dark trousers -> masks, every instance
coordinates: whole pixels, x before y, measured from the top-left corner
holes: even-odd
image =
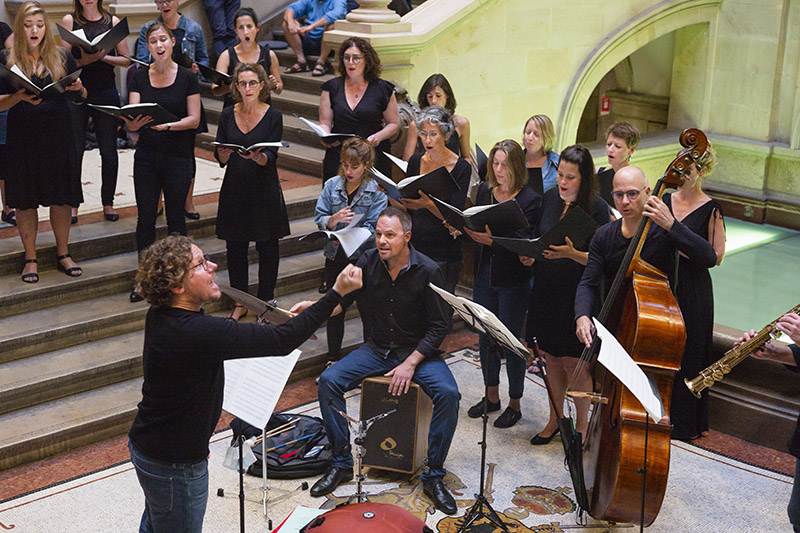
[[[102,178],[101,193],[102,206],[112,206],[115,194],[118,174],[117,132],[119,124],[119,120],[113,116],[91,108],[87,104],[120,106],[120,97],[115,87],[107,89],[95,90],[88,93],[87,102],[83,105],[69,105],[73,115],[73,128],[79,164],[82,164],[83,155],[85,150],[88,122],[90,115],[93,120],[97,142],[101,157],[101,174]]]
[[[138,216],[136,230],[137,249],[141,251],[155,241],[156,232],[155,228],[160,194],[163,189],[166,215],[169,233],[187,234],[184,206],[191,182],[195,160],[191,157],[176,156],[163,153],[137,150],[134,159],[134,182]]]
[[[258,288],[257,297],[265,302],[274,299],[274,292],[277,280],[279,261],[279,242],[277,238],[272,240],[256,241],[256,248],[259,257],[258,280]],[[248,270],[249,266],[248,256],[249,242],[239,241],[226,241],[228,268],[231,287],[247,292],[249,284]]]
[[[345,316],[347,308],[343,306],[341,314],[329,317],[326,328],[328,348],[328,361],[338,361],[341,357],[341,348],[343,340]],[[340,245],[337,251],[336,259],[332,260],[326,258],[324,270],[325,280],[327,286],[329,290],[333,287],[339,273],[348,265],[348,260]]]
[[[227,48],[236,44],[236,36],[234,30],[234,17],[240,6],[240,0],[203,0],[204,7],[212,33],[213,45],[213,51],[215,56],[215,60],[218,60],[221,53]]]

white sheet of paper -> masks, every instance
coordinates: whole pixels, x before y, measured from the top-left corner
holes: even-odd
[[[224,361],[225,371],[225,383],[223,401],[223,409],[257,428],[265,428],[277,404],[278,400],[301,353],[297,348],[288,355],[279,357],[266,357],[228,360]]]
[[[347,257],[352,256],[355,251],[368,239],[372,237],[372,233],[368,229],[361,226],[355,226],[363,218],[363,214],[357,214],[345,228],[332,233],[337,238]]]
[[[407,172],[408,163],[399,158],[398,158],[390,153],[383,151],[384,155],[402,171]]]
[[[298,533],[301,529],[315,518],[328,511],[330,509],[322,509],[299,506],[298,505],[290,514],[284,522],[276,529],[274,533]]]
[[[603,325],[600,321],[593,317],[593,321],[598,335],[602,340],[598,360],[622,382],[640,402],[657,424],[665,415],[663,405],[657,390],[645,374],[616,339]]]

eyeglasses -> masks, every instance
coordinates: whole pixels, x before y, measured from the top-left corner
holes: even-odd
[[[349,62],[353,64],[358,64],[363,60],[363,56],[355,55],[344,55],[343,57],[343,61],[345,62]]]
[[[625,196],[631,201],[635,201],[639,195],[646,187],[638,190],[620,191],[614,191],[611,193],[613,198],[621,201]]]
[[[240,89],[246,89],[249,87],[254,89],[258,87],[261,82],[261,80],[251,80],[249,81],[238,81],[237,80],[236,85],[238,85]]]
[[[429,138],[435,139],[439,137],[440,136],[440,132],[436,131],[427,132],[419,129],[418,134],[421,138],[426,138],[431,137]]]
[[[190,271],[198,267],[202,267],[205,271],[210,272],[214,271],[210,265],[212,264],[208,255],[203,255],[203,259],[200,263],[193,265],[188,266]]]
[[[176,0],[154,0],[154,3],[157,5],[162,5],[172,3]]]

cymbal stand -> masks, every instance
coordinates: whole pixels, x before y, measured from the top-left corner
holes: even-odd
[[[368,419],[364,421],[357,420],[351,417],[345,412],[339,410],[339,414],[345,418],[350,425],[354,427],[355,433],[354,443],[357,445],[357,473],[356,477],[357,483],[356,493],[350,496],[347,501],[347,504],[351,504],[355,498],[357,504],[369,501],[367,495],[362,489],[362,485],[365,478],[363,474],[363,456],[366,454],[365,441],[369,428],[377,421],[396,412],[396,408]]]

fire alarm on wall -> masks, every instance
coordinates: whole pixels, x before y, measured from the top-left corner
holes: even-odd
[[[611,104],[610,99],[607,95],[603,95],[601,98],[600,113],[602,115],[609,115],[610,113],[610,108]]]

